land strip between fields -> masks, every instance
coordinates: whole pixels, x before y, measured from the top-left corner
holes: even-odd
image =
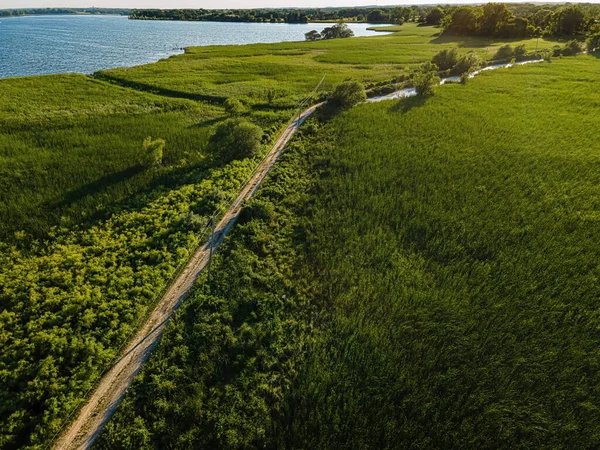
[[[180,274],[168,289],[163,297],[137,334],[129,343],[114,366],[102,377],[96,389],[73,421],[57,441],[53,448],[57,450],[86,449],[90,447],[115,410],[144,363],[159,340],[169,319],[189,293],[200,274],[208,264],[210,253],[210,244],[206,241],[196,252]],[[322,103],[307,109],[291,122],[260,164],[254,174],[225,213],[215,228],[213,251],[219,246],[239,216],[244,202],[252,197],[286,145],[300,126]]]

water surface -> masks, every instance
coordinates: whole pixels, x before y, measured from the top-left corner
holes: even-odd
[[[66,15],[62,16],[39,16],[0,18],[0,78],[19,76],[75,72],[87,74],[103,69],[146,64],[182,52],[182,47],[233,44],[264,43],[304,40],[304,33],[314,29],[320,30],[332,24],[291,24],[152,21],[129,20],[120,16],[100,16]],[[348,24],[357,37],[377,34],[368,30],[369,24]]]

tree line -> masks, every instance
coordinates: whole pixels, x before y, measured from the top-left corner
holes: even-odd
[[[442,10],[438,22],[443,29],[444,33],[456,35],[477,35],[481,36],[511,38],[546,35],[561,36],[583,36],[600,32],[600,6],[588,4],[544,5],[519,5],[509,6],[503,3],[489,3],[482,6],[472,6],[450,7]]]
[[[93,14],[98,15],[102,14],[119,15],[129,15],[132,11],[129,9],[115,8],[28,8],[24,9],[8,9],[0,10],[0,17],[22,16],[33,15],[59,15],[82,14]]]

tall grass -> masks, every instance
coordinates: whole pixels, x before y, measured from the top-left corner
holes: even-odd
[[[433,97],[361,105],[322,124],[309,124],[306,135],[287,154],[248,211],[242,226],[234,230],[216,264],[214,283],[200,289],[172,326],[99,441],[99,448],[126,448],[134,442],[141,448],[187,447],[226,448],[593,448],[599,445],[598,330],[598,210],[600,147],[595,112],[600,96],[593,88],[598,62],[590,56],[485,73],[466,85],[441,86]]]

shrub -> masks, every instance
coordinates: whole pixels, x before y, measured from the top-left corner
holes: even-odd
[[[342,108],[346,109],[366,100],[366,95],[364,85],[358,81],[353,80],[344,82],[337,85],[329,100],[331,103]]]
[[[588,52],[591,52],[600,49],[600,33],[599,33],[592,35],[587,39],[586,43]]]
[[[432,63],[436,65],[441,71],[452,69],[456,65],[459,58],[459,54],[456,48],[442,50],[432,58]]]
[[[523,44],[520,45],[515,47],[513,55],[517,60],[521,59],[525,57],[527,52],[526,53],[525,45]]]
[[[514,54],[514,52],[513,48],[509,45],[505,45],[501,47],[500,47],[494,56],[493,60],[504,60],[512,58]]]
[[[209,152],[216,158],[225,161],[230,161],[234,159],[241,159],[255,156],[260,151],[263,132],[261,128],[247,121],[240,119],[229,119],[218,126],[215,132],[209,141]]]
[[[305,33],[305,40],[308,41],[317,41],[321,39],[321,34],[316,30],[312,30],[307,33]]]
[[[437,75],[438,67],[434,64],[430,62],[426,62],[419,67],[412,75],[411,80],[418,96],[424,96],[433,94],[433,86],[439,84],[440,80]]]
[[[166,142],[162,139],[152,140],[152,137],[147,137],[143,142],[143,154],[141,164],[146,168],[157,167],[162,164],[163,156],[163,152]]]
[[[567,42],[565,46],[562,50],[562,55],[565,56],[574,56],[582,52],[583,50],[582,46],[579,42],[575,40],[570,40],[572,41]]]
[[[237,99],[233,98],[229,98],[225,101],[224,106],[225,110],[228,115],[233,116],[239,115],[243,113],[244,109],[244,107],[242,103]]]
[[[452,75],[460,75],[467,74],[473,71],[478,69],[481,65],[481,59],[476,54],[472,53],[468,53],[460,58],[454,67],[451,72]]]

